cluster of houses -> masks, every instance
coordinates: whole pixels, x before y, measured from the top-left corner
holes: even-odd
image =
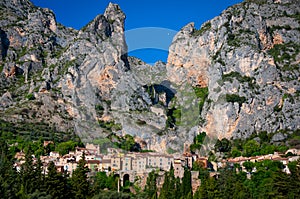
[[[124,153],[122,150],[114,148],[107,148],[107,154],[100,154],[100,147],[97,145],[87,143],[85,148],[80,147],[76,147],[75,151],[71,151],[67,154],[62,156],[57,152],[50,152],[48,156],[39,156],[44,166],[44,170],[47,175],[47,167],[49,163],[53,161],[56,167],[59,172],[66,172],[71,175],[76,168],[79,161],[82,157],[84,152],[85,156],[86,164],[90,171],[90,173],[102,171],[107,172],[111,172],[122,171],[127,172],[134,171],[138,173],[143,172],[147,170],[160,169],[158,170],[169,171],[172,163],[176,170],[176,174],[179,178],[183,176],[184,168],[185,166],[192,167],[192,162],[198,157],[195,155],[187,155],[183,158],[178,155],[177,156],[152,152],[139,153],[137,152],[128,152]],[[20,165],[22,165],[25,161],[25,154],[22,152],[18,152],[14,157],[18,160],[15,165],[17,169],[20,169]],[[34,162],[37,161],[37,158],[33,158]]]
[[[242,170],[246,172],[246,170],[242,164],[247,161],[256,162],[267,160],[276,160],[282,162],[285,166],[284,171],[289,174],[290,172],[287,166],[289,162],[298,160],[300,156],[300,150],[295,149],[291,149],[286,152],[286,154],[292,154],[294,156],[284,157],[285,154],[276,153],[267,155],[252,157],[241,157],[226,159],[219,162],[208,162],[207,157],[199,157],[195,154],[186,153],[182,154],[164,154],[153,152],[140,153],[136,152],[128,152],[124,153],[121,149],[109,148],[107,150],[107,154],[100,154],[100,146],[92,144],[86,144],[86,148],[76,147],[75,151],[71,151],[67,154],[62,156],[57,152],[52,152],[47,156],[40,156],[41,161],[43,164],[43,172],[47,175],[47,168],[50,162],[53,161],[58,171],[70,174],[71,176],[76,167],[84,152],[85,156],[86,164],[90,171],[88,176],[93,176],[98,172],[102,171],[108,174],[113,173],[119,175],[121,180],[123,183],[126,179],[132,182],[139,180],[142,187],[145,185],[148,174],[155,169],[156,170],[160,171],[161,181],[157,184],[162,187],[163,179],[163,175],[164,171],[169,171],[173,164],[175,177],[183,178],[184,172],[184,168],[192,168],[193,163],[196,161],[205,168],[209,167],[211,171],[211,175],[215,175],[219,169],[229,165],[239,164]],[[21,165],[25,162],[25,154],[22,152],[18,152],[15,157],[18,161],[14,164],[18,171]],[[200,185],[200,181],[198,178],[199,172],[192,172],[192,182],[193,190],[196,190]],[[45,142],[44,145],[50,144],[52,142]],[[35,157],[33,161],[38,161]]]
[[[231,165],[238,164],[242,170],[242,171],[247,172],[244,166],[243,167],[243,163],[249,161],[254,163],[256,162],[260,162],[266,160],[280,161],[284,166],[283,171],[289,174],[291,173],[288,167],[288,163],[291,162],[296,161],[300,159],[300,150],[298,149],[289,149],[284,154],[276,152],[273,154],[264,155],[251,157],[240,157],[232,158],[225,160],[221,163],[219,163],[218,167],[222,167],[225,162],[226,162],[227,166],[229,164]],[[256,172],[256,168],[253,168],[252,172]],[[286,155],[290,155],[291,156],[286,156]]]

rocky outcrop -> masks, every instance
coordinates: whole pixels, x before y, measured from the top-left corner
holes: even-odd
[[[153,67],[136,58],[127,56],[127,47],[124,35],[124,25],[125,15],[117,4],[110,3],[103,14],[98,16],[79,31],[67,28],[56,22],[53,12],[48,9],[37,8],[27,0],[0,1],[0,105],[1,119],[17,124],[43,124],[59,131],[76,133],[84,142],[107,137],[112,134],[122,135],[131,134],[146,149],[161,151],[182,151],[184,143],[191,143],[197,133],[204,131],[212,138],[206,141],[206,149],[210,149],[216,138],[245,138],[256,132],[265,131],[274,133],[282,129],[290,131],[299,129],[300,120],[299,105],[300,23],[299,18],[299,1],[287,0],[276,1],[268,0],[248,0],[227,9],[219,16],[203,24],[200,30],[196,30],[192,22],[182,28],[174,38],[169,50],[168,63],[157,62]],[[278,142],[284,135],[276,133],[271,142]]]
[[[0,86],[1,106],[7,107],[3,110],[5,115],[4,119],[10,122],[31,123],[44,122],[51,126],[54,125],[60,131],[67,131],[72,124],[72,120],[67,120],[68,116],[64,116],[65,106],[60,103],[59,99],[62,100],[63,96],[59,93],[55,82],[61,75],[56,67],[56,63],[61,54],[64,49],[74,38],[76,31],[72,29],[64,27],[56,22],[55,17],[52,11],[48,9],[43,9],[35,7],[30,1],[24,0],[7,1],[5,0],[0,2],[0,14],[1,40],[0,44],[1,48],[0,70],[1,68]],[[22,117],[21,114],[24,114],[24,108],[28,116]],[[10,93],[11,98],[7,98],[7,93]],[[47,104],[47,106],[40,106],[40,104]],[[7,100],[2,99],[9,99],[9,104]]]
[[[244,138],[249,136],[254,132],[259,132],[263,131],[272,132],[282,129],[294,130],[300,128],[299,95],[299,33],[300,22],[299,17],[299,1],[274,2],[269,0],[267,1],[247,1],[229,8],[219,16],[203,24],[200,30],[196,30],[192,23],[187,25],[176,35],[170,48],[167,67],[169,78],[178,85],[185,81],[192,86],[208,87],[209,94],[201,115],[204,122],[200,124],[201,130],[219,138]]]

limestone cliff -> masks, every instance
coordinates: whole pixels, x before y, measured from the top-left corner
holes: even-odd
[[[130,134],[145,148],[160,151],[182,150],[183,143],[191,143],[196,133],[206,131],[211,137],[244,138],[255,132],[275,132],[281,129],[292,131],[300,128],[299,98],[300,30],[300,10],[299,1],[287,0],[248,0],[227,9],[219,16],[203,24],[200,30],[196,30],[192,22],[182,28],[174,38],[169,50],[168,63],[157,62],[153,67],[136,58],[127,56],[127,47],[124,35],[124,25],[125,15],[118,5],[110,3],[103,15],[99,15],[81,30],[67,28],[56,22],[55,16],[51,10],[36,7],[27,0],[2,0],[0,4],[0,107],[1,119],[19,126],[27,124],[41,125],[59,131],[78,134],[83,141],[105,138],[113,134],[121,135]]]
[[[253,133],[262,131],[273,132],[283,129],[292,131],[300,128],[299,85],[300,37],[300,22],[299,17],[300,10],[299,1],[275,1],[269,0],[263,1],[249,0],[231,7],[226,10],[219,16],[203,24],[200,30],[196,30],[193,23],[188,24],[176,35],[170,47],[167,68],[169,79],[178,84],[185,81],[193,86],[208,87],[209,94],[201,115],[204,121],[200,124],[201,130],[213,136],[231,138],[242,138],[247,137]]]

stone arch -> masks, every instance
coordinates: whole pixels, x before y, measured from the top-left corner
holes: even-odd
[[[114,174],[114,178],[120,178],[120,174],[116,173]]]
[[[126,173],[123,175],[123,186],[126,186],[128,184],[126,183],[130,183],[130,175]]]

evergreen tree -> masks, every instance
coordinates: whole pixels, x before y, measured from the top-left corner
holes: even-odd
[[[20,188],[20,184],[18,180],[18,176],[17,172],[13,166],[13,164],[11,160],[11,157],[9,153],[7,144],[4,140],[0,138],[0,196],[3,198],[16,198],[16,194]]]
[[[21,167],[20,174],[21,182],[23,186],[25,194],[29,194],[34,193],[35,189],[36,189],[35,182],[35,171],[33,163],[32,153],[30,148],[29,147],[28,151],[25,156],[25,162]]]
[[[48,172],[47,176],[45,180],[46,189],[46,193],[50,195],[55,199],[62,198],[66,198],[68,191],[67,187],[66,186],[66,180],[62,174],[57,172],[54,162],[50,162],[50,163],[48,167]]]
[[[35,186],[40,192],[44,191],[45,186],[44,185],[44,181],[45,177],[43,171],[43,165],[39,157],[38,159],[34,169],[35,182]]]
[[[169,198],[169,194],[168,196],[170,189],[170,179],[168,177],[168,172],[165,172],[164,177],[164,182],[160,192],[159,199],[167,199]]]
[[[192,190],[191,179],[191,172],[187,169],[185,167],[184,174],[184,175],[182,179],[181,192],[183,197],[184,195],[184,197],[188,196],[189,192],[190,194]]]
[[[161,191],[159,199],[160,198],[166,198],[171,199],[176,198],[176,193],[175,182],[174,169],[172,165],[169,172],[165,172],[164,182]]]
[[[283,198],[285,197],[290,198],[298,198],[296,197],[300,195],[300,168],[300,164],[298,165],[297,166],[297,162],[291,162],[290,164],[289,162],[289,167],[291,174],[289,175],[285,173],[281,172],[277,172],[275,175],[274,183],[274,187],[277,192],[277,196]]]
[[[86,162],[85,159],[85,155],[83,152],[82,159],[79,160],[78,165],[75,171],[74,171],[71,179],[72,191],[73,194],[76,199],[82,199],[86,198],[89,194],[90,187],[88,179],[87,174],[89,171],[89,169],[85,166]]]
[[[175,197],[176,199],[180,199],[182,195],[181,190],[181,184],[180,179],[178,176],[175,180],[175,190],[174,194],[175,192]]]
[[[237,182],[238,181],[234,171],[228,168],[220,171],[220,176],[217,181],[218,191],[219,189],[222,194],[222,195],[224,198],[228,198],[232,197],[233,192],[234,194],[235,189],[235,185]]]
[[[105,172],[98,172],[94,178],[94,181],[92,189],[93,189],[93,192],[98,193],[96,192],[100,192],[100,190],[102,190],[106,188],[107,188],[107,183],[108,177]]]
[[[219,193],[218,190],[217,184],[215,179],[213,178],[208,178],[203,182],[196,192],[193,198],[196,199],[207,199],[218,198],[222,198]]]
[[[106,186],[105,184],[106,188],[108,188],[109,190],[113,190],[117,191],[118,187],[118,185],[119,177],[115,176],[112,172],[108,177],[106,181]]]
[[[146,198],[157,198],[157,188],[156,184],[157,174],[154,170],[152,171],[148,174],[148,175],[145,188],[144,190],[148,197]]]
[[[170,198],[176,198],[176,186],[175,182],[176,184],[176,180],[175,178],[173,165],[171,163],[170,171],[168,172],[169,184],[168,191],[169,189],[168,194]]]

